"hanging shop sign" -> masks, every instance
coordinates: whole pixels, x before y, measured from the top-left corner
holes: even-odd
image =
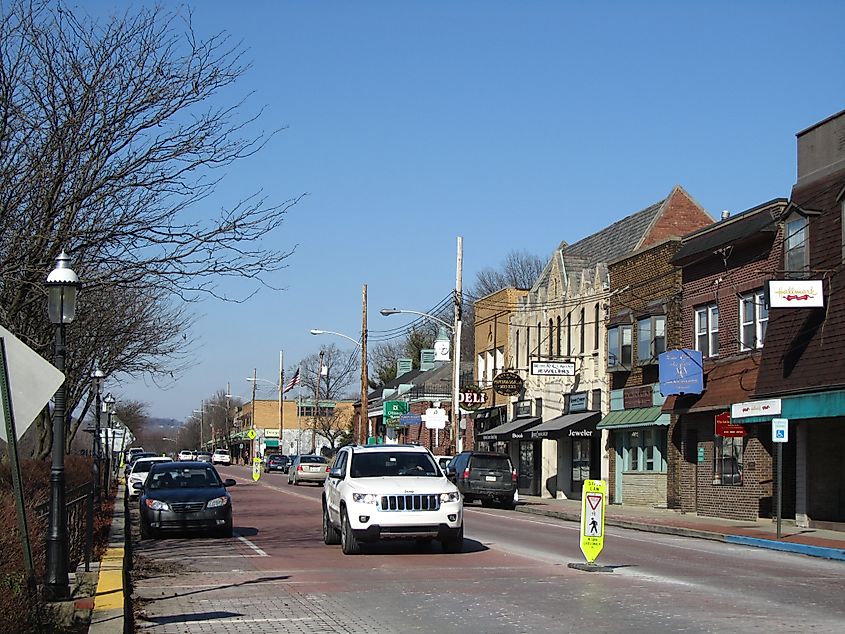
[[[730,438],[735,437],[742,437],[746,436],[746,428],[742,425],[732,424],[730,412],[726,411],[715,415],[715,435],[717,436]]]
[[[392,401],[385,401],[383,405],[383,422],[386,427],[396,427],[400,425],[400,416],[409,412],[409,403],[406,401],[394,400]]]
[[[731,405],[731,414],[732,418],[744,418],[754,416],[768,416],[766,415],[776,416],[781,414],[781,399],[768,399],[737,403]]]
[[[776,281],[769,281],[769,304],[771,308],[801,308],[824,307],[823,284],[821,280],[802,280]]]
[[[497,375],[493,380],[493,388],[496,393],[505,396],[517,395],[523,389],[523,380],[516,372],[506,371]]]
[[[571,361],[531,361],[530,374],[537,376],[562,376],[575,377],[575,363]]]
[[[660,391],[663,396],[686,394],[702,394],[704,387],[703,356],[702,352],[689,349],[678,349],[665,352],[658,356],[659,370],[659,383]]]
[[[470,385],[462,388],[458,395],[462,409],[473,411],[482,406],[486,401],[486,394],[478,387],[474,385]]]
[[[583,412],[587,411],[587,392],[576,392],[569,395],[569,406],[568,411],[571,413]]]

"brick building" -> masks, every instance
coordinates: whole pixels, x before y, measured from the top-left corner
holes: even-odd
[[[726,216],[718,223],[686,236],[672,263],[681,268],[683,277],[680,348],[700,352],[703,360],[704,388],[702,393],[668,397],[663,410],[673,417],[669,446],[669,487],[667,498],[671,507],[702,515],[751,520],[771,513],[772,477],[771,444],[767,430],[757,425],[724,433],[745,435],[716,435],[715,420],[717,415],[728,417],[732,405],[748,401],[753,398],[768,320],[766,284],[780,267],[782,241],[778,221],[788,202],[784,199],[775,199],[731,217]]]

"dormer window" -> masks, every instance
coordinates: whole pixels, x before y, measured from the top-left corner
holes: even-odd
[[[784,256],[784,262],[785,274],[788,279],[806,279],[809,269],[808,218],[802,215],[795,213],[788,217],[785,223]]]

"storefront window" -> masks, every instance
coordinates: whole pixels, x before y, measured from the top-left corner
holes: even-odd
[[[715,439],[714,484],[725,485],[742,485],[743,437],[725,437],[717,436]]]
[[[665,428],[649,428],[651,429],[633,430],[623,433],[624,471],[656,472],[665,473],[667,469],[666,460],[666,452],[667,432]]]

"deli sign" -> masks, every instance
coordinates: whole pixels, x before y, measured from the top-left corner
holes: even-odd
[[[523,380],[516,372],[506,371],[497,375],[493,380],[493,388],[496,393],[505,396],[510,396],[519,394],[523,387]]]

